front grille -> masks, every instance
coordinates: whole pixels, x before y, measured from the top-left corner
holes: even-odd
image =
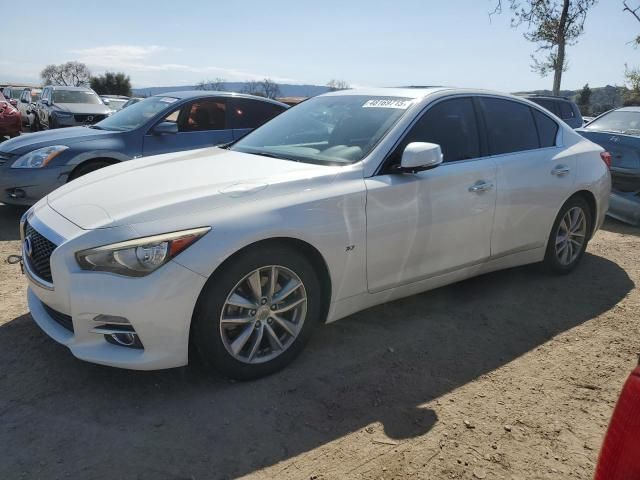
[[[0,166],[3,166],[9,160],[16,155],[0,152]]]
[[[75,114],[74,117],[75,121],[81,123],[93,124],[106,118],[106,115],[102,115],[96,114],[97,115],[85,114]]]
[[[29,241],[31,248],[31,254],[27,251],[24,252],[30,268],[37,276],[46,281],[52,283],[52,277],[50,263],[50,256],[57,246],[38,232],[27,222],[24,227],[25,239],[25,244]],[[25,246],[25,251],[27,247]]]
[[[54,321],[70,332],[74,332],[74,330],[71,316],[62,313],[55,310],[42,302],[42,305],[45,310]]]

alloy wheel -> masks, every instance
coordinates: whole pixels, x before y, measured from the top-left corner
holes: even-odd
[[[560,223],[556,234],[555,247],[556,257],[561,265],[567,266],[574,262],[581,252],[586,239],[587,225],[586,217],[584,211],[581,207],[575,206],[567,210]]]

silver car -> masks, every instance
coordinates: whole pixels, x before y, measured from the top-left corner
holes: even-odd
[[[113,112],[92,89],[84,87],[58,86],[45,86],[40,99],[36,105],[36,123],[37,129],[50,129],[73,126],[92,125],[102,120]]]

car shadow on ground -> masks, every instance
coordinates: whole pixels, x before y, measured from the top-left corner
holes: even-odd
[[[19,231],[19,222],[22,215],[29,207],[20,207],[8,205],[0,203],[0,241],[5,241],[18,240],[20,236]]]
[[[199,366],[156,372],[133,372],[92,365],[74,359],[67,349],[54,343],[37,328],[27,314],[0,326],[0,444],[4,445],[0,463],[0,478],[15,478],[25,472],[29,478],[55,478],[59,477],[103,479],[234,478],[275,464],[338,439],[380,421],[387,436],[400,441],[427,433],[438,420],[435,412],[422,405],[508,363],[559,334],[595,318],[610,309],[635,286],[623,269],[609,260],[588,254],[577,271],[567,276],[549,276],[533,266],[494,273],[370,309],[319,329],[304,353],[288,369],[270,377],[248,383],[232,383],[205,373]]]
[[[634,226],[612,218],[611,217],[607,217],[605,222],[602,227],[602,229],[611,232],[625,235],[629,235],[640,236],[640,227]]]

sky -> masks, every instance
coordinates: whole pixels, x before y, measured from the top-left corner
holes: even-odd
[[[509,13],[488,17],[497,0],[398,0],[379,2],[372,0],[327,0],[313,2],[297,0],[155,1],[28,1],[32,19],[19,18],[23,10],[15,0],[0,0],[4,18],[0,38],[0,83],[39,84],[39,72],[48,64],[77,60],[86,63],[94,74],[121,70],[130,76],[133,87],[192,85],[203,80],[221,77],[229,81],[255,80],[269,77],[281,83],[325,85],[332,78],[343,79],[356,86],[447,85],[509,91],[551,88],[552,76],[542,78],[531,70],[531,55],[537,47],[523,38],[524,28],[511,29]],[[640,23],[622,9],[622,0],[600,0],[588,14],[583,37],[568,50],[569,68],[563,77],[562,88],[577,89],[588,83],[593,87],[624,84],[624,65],[640,66],[640,48],[634,48],[629,42],[640,33]],[[640,0],[627,0],[633,5],[640,4]]]

